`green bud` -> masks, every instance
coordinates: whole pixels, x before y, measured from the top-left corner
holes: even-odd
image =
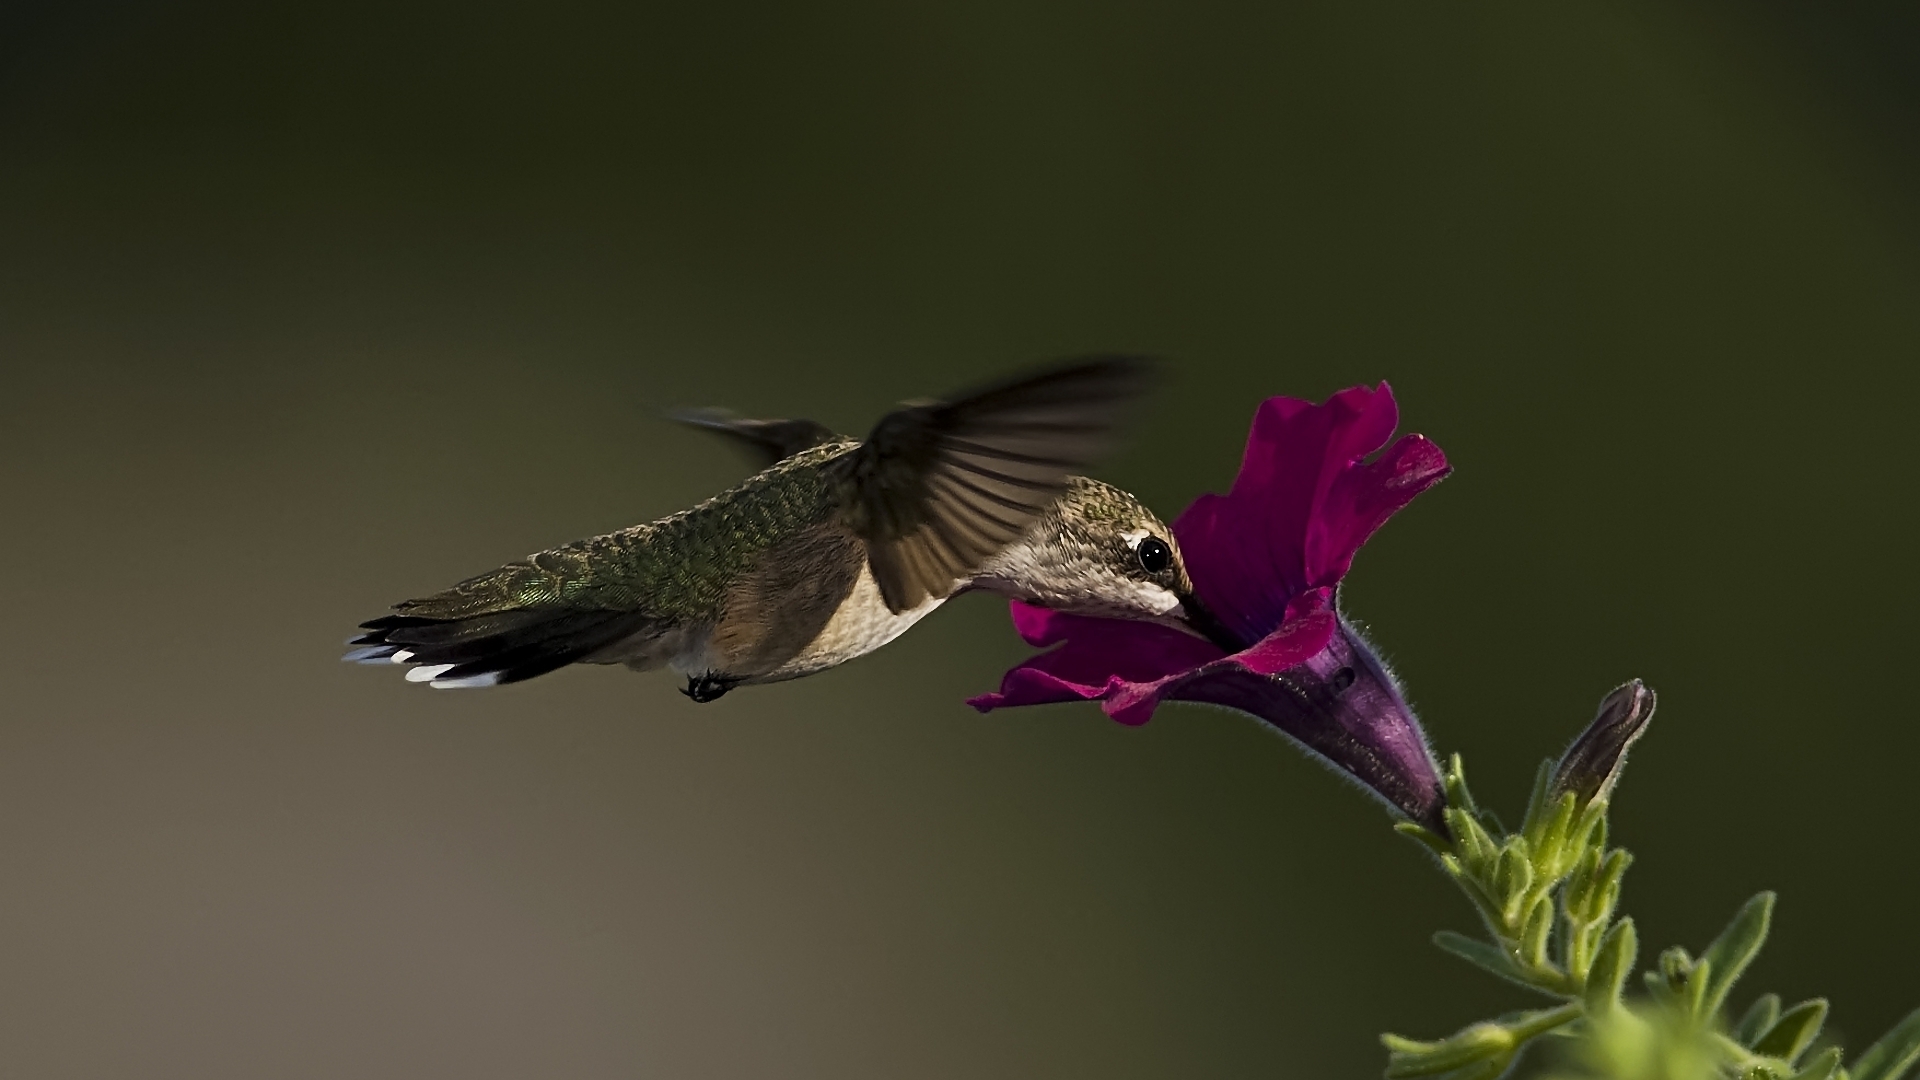
[[[1752,1049],[1757,1054],[1793,1062],[1810,1046],[1819,1033],[1828,1012],[1828,1002],[1823,999],[1813,999],[1798,1004],[1781,1015],[1778,1019],[1753,1045]]]
[[[1501,853],[1494,880],[1496,896],[1504,899],[1502,911],[1507,923],[1512,924],[1520,917],[1533,881],[1533,870],[1524,838],[1515,837]]]
[[[1659,970],[1670,989],[1677,991],[1684,987],[1688,977],[1694,966],[1694,960],[1684,947],[1674,946],[1662,951],[1658,962]]]
[[[1385,1074],[1388,1080],[1439,1075],[1485,1059],[1510,1052],[1515,1046],[1514,1035],[1498,1023],[1483,1022],[1471,1026],[1449,1038],[1438,1042],[1422,1042],[1391,1035],[1382,1035],[1382,1042],[1390,1052],[1389,1064]]]

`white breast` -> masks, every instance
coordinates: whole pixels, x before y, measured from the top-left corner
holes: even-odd
[[[889,610],[869,569],[863,566],[854,587],[816,638],[791,659],[753,682],[771,682],[799,677],[832,667],[877,649],[893,640],[944,602],[945,597],[929,597],[915,608],[897,614]]]

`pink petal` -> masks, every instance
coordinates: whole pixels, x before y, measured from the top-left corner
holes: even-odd
[[[1371,464],[1361,460],[1385,445],[1397,423],[1397,405],[1385,383],[1377,389],[1358,387],[1339,392],[1321,406],[1285,396],[1268,399],[1257,411],[1239,473],[1227,495],[1203,495],[1173,525],[1197,591],[1224,623],[1249,641],[1264,637],[1279,625],[1288,601],[1309,588],[1337,586],[1360,546],[1389,516],[1447,473],[1446,460],[1435,445],[1419,436],[1408,436]]]

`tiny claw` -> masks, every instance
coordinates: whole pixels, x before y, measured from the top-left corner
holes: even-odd
[[[687,684],[680,692],[697,703],[707,703],[718,699],[737,685],[738,680],[710,672],[697,676],[689,676]]]

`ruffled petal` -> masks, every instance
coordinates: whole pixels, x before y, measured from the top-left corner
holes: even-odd
[[[1014,601],[1011,605],[1015,625],[1028,642],[1039,647],[1066,642],[1058,648],[1032,658],[1006,673],[999,692],[970,699],[968,703],[984,712],[993,708],[1074,700],[1134,700],[1128,685],[1153,684],[1223,657],[1222,651],[1208,642],[1160,625],[1066,614]]]
[[[1377,388],[1357,387],[1340,392],[1319,407],[1296,398],[1269,398],[1257,411],[1240,472],[1227,495],[1203,495],[1172,525],[1200,597],[1228,627],[1249,641],[1262,639],[1279,626],[1289,601],[1307,589],[1337,585],[1360,546],[1392,514],[1447,473],[1445,457],[1429,440],[1409,435],[1373,463],[1362,460],[1385,445],[1398,421],[1397,407],[1386,383]]]

